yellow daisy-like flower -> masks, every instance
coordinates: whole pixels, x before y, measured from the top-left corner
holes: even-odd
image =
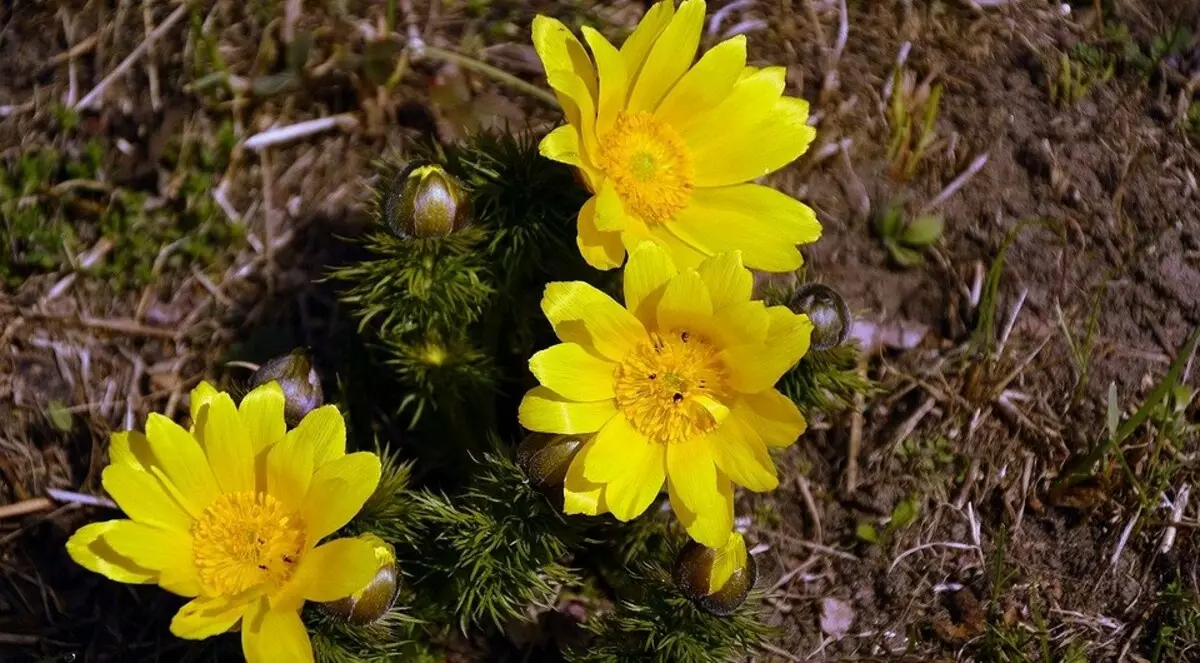
[[[130,518],[90,524],[78,530],[67,543],[68,553],[78,564],[118,582],[154,584],[191,600],[175,616],[169,628],[179,638],[200,639],[227,632],[240,622],[243,650],[249,663],[301,663],[314,660],[311,644],[298,612],[305,601],[334,601],[364,588],[378,569],[373,545],[363,539],[338,539],[317,546],[319,541],[349,522],[376,488],[382,469],[377,455],[364,452],[345,454],[345,422],[336,407],[326,405],[311,412],[292,431],[286,431],[283,392],[274,381],[251,391],[236,407],[230,396],[202,382],[191,394],[192,431],[186,430],[162,415],[150,414],[145,433],[123,432],[112,435],[110,451],[112,462],[102,473],[103,486]]]
[[[600,270],[619,267],[629,249],[648,239],[666,248],[680,267],[696,267],[705,257],[739,249],[748,268],[775,272],[792,271],[803,263],[796,245],[816,241],[822,230],[810,208],[770,188],[748,182],[788,165],[807,149],[816,133],[807,123],[809,106],[803,99],[784,96],[784,67],[746,67],[746,39],[741,35],[718,44],[694,63],[706,10],[704,0],[685,0],[677,11],[670,0],[654,5],[619,50],[592,28],[582,28],[591,55],[561,22],[544,16],[534,18],[533,41],[569,123],[551,132],[540,145],[543,156],[575,166],[594,195],[578,216],[578,245],[587,262]]]
[[[542,385],[527,392],[519,408],[520,423],[528,429],[547,433],[596,434],[579,449],[568,470],[564,485],[565,511],[593,515],[609,511],[622,521],[639,516],[653,501],[666,481],[673,510],[695,540],[714,549],[725,545],[733,524],[732,482],[755,491],[772,490],[779,482],[768,448],[791,445],[807,426],[795,404],[772,387],[800,359],[808,348],[812,325],[806,316],[751,300],[752,277],[737,253],[725,253],[680,272],[665,249],[646,241],[632,252],[624,274],[625,307],[585,282],[549,283],[541,305],[561,342],[532,356],[529,367]]]

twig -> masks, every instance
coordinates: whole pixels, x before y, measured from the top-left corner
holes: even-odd
[[[51,508],[55,505],[51,500],[43,497],[39,497],[12,504],[0,506],[0,521],[10,518],[18,517],[46,510]]]
[[[802,475],[797,475],[797,483],[807,510],[813,522],[814,534],[817,542],[824,542],[823,529],[819,513],[816,504],[809,487],[807,478]]]
[[[943,547],[958,550],[964,550],[968,551],[977,550],[977,546],[973,545],[955,542],[930,542],[932,543],[923,544],[902,553],[894,560],[888,570],[889,575],[894,570],[901,560],[910,555],[920,551],[937,547]]]
[[[969,179],[979,172],[989,159],[989,155],[985,153],[976,158],[967,168],[964,172],[959,175],[946,186],[938,196],[921,208],[921,213],[925,213],[937,207],[943,203],[956,193]]]
[[[183,3],[173,12],[168,16],[166,20],[147,35],[145,39],[109,74],[90,92],[74,106],[77,110],[87,108],[99,99],[113,82],[131,68],[136,61],[143,55],[156,40],[160,38],[186,15],[189,7],[187,3]]]
[[[1170,518],[1172,524],[1166,528],[1163,533],[1159,549],[1160,554],[1165,554],[1169,552],[1173,546],[1177,532],[1177,526],[1180,522],[1189,502],[1190,492],[1190,484],[1184,484],[1179,489],[1175,498]]]
[[[790,661],[797,662],[804,661],[800,657],[765,641],[758,644],[760,647],[772,653],[782,657]]]
[[[847,465],[845,475],[845,489],[848,494],[852,494],[857,490],[858,474],[858,457],[860,452],[863,433],[864,423],[865,395],[861,392],[856,392],[854,399],[854,410],[852,415],[847,454]],[[865,369],[865,359],[860,359],[859,366],[860,373]]]
[[[1019,294],[1004,328],[998,342],[997,351],[997,355],[1002,355],[1008,339],[1022,310],[1028,294],[1028,288],[1024,287]]]
[[[457,64],[467,69],[471,69],[477,72],[528,94],[544,102],[553,107],[558,108],[559,104],[556,96],[550,92],[509,73],[473,58],[445,49],[425,44],[421,54],[440,60]]]
[[[47,489],[47,494],[55,500],[61,502],[116,509],[118,506],[115,502],[107,498],[99,497],[75,492],[56,489]]]
[[[1110,559],[1111,566],[1116,567],[1131,534],[1142,513],[1142,509],[1140,506],[1132,519],[1131,518],[1124,528],[1112,555]]]
[[[911,435],[920,422],[937,404],[937,400],[932,397],[928,397],[910,417],[903,422],[888,449],[894,449],[901,445],[908,436]]]
[[[269,146],[287,142],[337,128],[347,131],[356,128],[359,123],[357,117],[349,113],[315,119],[284,126],[272,128],[254,135],[247,139],[243,145],[248,149],[257,151]]]

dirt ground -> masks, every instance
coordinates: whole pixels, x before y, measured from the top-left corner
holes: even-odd
[[[781,489],[766,496],[743,496],[778,638],[754,660],[1200,661],[1200,509],[1188,497],[1196,478],[1200,414],[1190,392],[1178,388],[1079,482],[1072,463],[1110,435],[1109,420],[1128,421],[1153,394],[1200,318],[1200,6],[1174,1],[711,0],[706,46],[734,33],[748,34],[752,60],[788,66],[790,89],[812,102],[819,140],[803,158],[771,181],[812,205],[825,227],[823,239],[806,249],[808,274],[845,295],[872,344],[862,368],[880,387],[850,412],[813,421],[812,431],[777,461],[783,470]],[[373,160],[431,133],[448,142],[481,127],[526,125],[540,132],[556,120],[553,108],[454,53],[543,86],[536,57],[526,42],[535,10],[623,37],[643,11],[643,4],[489,0],[399,1],[395,33],[386,44],[386,3],[205,2],[188,11],[166,2],[7,2],[0,5],[0,154],[9,188],[0,190],[0,660],[112,660],[104,657],[116,635],[130,628],[119,612],[152,615],[170,601],[152,591],[125,591],[97,599],[98,580],[72,567],[60,548],[71,530],[92,516],[84,506],[40,499],[52,488],[98,495],[107,434],[143,421],[149,411],[177,412],[185,392],[200,379],[246,377],[233,360],[256,360],[301,343],[317,348],[319,362],[336,362],[321,341],[346,323],[327,287],[314,282],[348,250],[340,239],[361,232]],[[885,243],[876,221],[889,204],[906,220],[930,213],[945,222],[932,246],[917,247],[920,264],[902,267]],[[336,126],[260,149],[245,146],[248,137],[276,126],[336,116]],[[921,160],[895,147],[901,125],[897,102],[917,118],[902,145],[917,145],[925,111],[940,91]],[[161,619],[142,620],[145,659],[177,660]],[[20,224],[32,207],[46,218],[48,241]],[[169,213],[114,214],[115,202]],[[435,48],[420,57],[400,46],[422,40]],[[1179,383],[1194,384],[1190,358]]]

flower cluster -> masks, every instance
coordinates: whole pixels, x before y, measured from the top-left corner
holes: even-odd
[[[718,43],[694,63],[706,8],[704,0],[685,0],[676,11],[670,0],[655,4],[619,49],[592,28],[583,27],[585,46],[560,22],[540,15],[533,23],[533,40],[568,121],[549,134],[539,146],[545,157],[574,166],[593,195],[579,212],[577,242],[585,261],[599,270],[623,266],[624,306],[583,282],[549,283],[541,306],[561,342],[532,356],[529,367],[541,385],[526,393],[518,412],[523,427],[538,432],[582,436],[562,480],[566,513],[611,514],[624,522],[644,512],[665,487],[674,513],[695,541],[713,550],[741,550],[741,556],[722,553],[721,560],[746,557],[740,537],[733,534],[733,484],[758,492],[774,489],[779,483],[769,449],[790,446],[807,427],[801,412],[773,386],[807,352],[813,327],[807,316],[752,300],[752,269],[784,273],[802,265],[797,245],[817,240],[822,230],[811,209],[775,189],[750,182],[795,161],[814,139],[806,101],[784,95],[785,69],[748,67],[744,36]],[[717,592],[731,573],[722,573],[711,592]]]

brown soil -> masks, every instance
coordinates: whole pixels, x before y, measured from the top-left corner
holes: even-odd
[[[1169,0],[1105,3],[1077,2],[1066,16],[1057,2],[1017,2],[977,11],[971,2],[848,2],[848,39],[838,57],[839,3],[770,1],[734,10],[724,27],[746,20],[755,59],[788,65],[794,91],[813,101],[821,134],[809,155],[774,180],[815,207],[826,234],[806,252],[810,275],[839,289],[864,321],[927,325],[930,331],[920,347],[877,353],[867,369],[883,388],[859,413],[814,422],[812,433],[777,461],[787,477],[777,494],[745,496],[739,512],[752,515],[751,539],[766,546],[759,563],[781,637],[761,660],[1043,660],[1064,660],[1073,646],[1088,660],[1150,660],[1152,621],[1161,593],[1176,578],[1195,597],[1200,529],[1182,526],[1169,553],[1158,553],[1169,508],[1142,509],[1118,465],[1106,461],[1095,480],[1053,500],[1048,490],[1068,459],[1105,435],[1105,397],[1114,382],[1126,416],[1149,394],[1200,317],[1200,157],[1181,120],[1200,68],[1196,41],[1148,74],[1122,67],[1068,108],[1050,103],[1047,65],[1079,43],[1099,43],[1102,22],[1120,23],[1141,45],[1179,24],[1200,28],[1200,12]],[[51,8],[19,2],[0,6],[0,106],[30,104],[0,121],[0,156],[9,160],[45,144],[67,150],[85,134],[123,133],[137,155],[153,154],[155,129],[175,112],[189,130],[206,131],[231,114],[246,136],[265,127],[346,112],[360,120],[357,129],[324,134],[261,155],[237,152],[226,172],[228,198],[260,245],[237,246],[227,268],[202,280],[186,272],[169,274],[141,292],[119,293],[85,278],[50,299],[63,274],[38,275],[0,298],[0,508],[39,497],[50,487],[97,493],[107,434],[154,411],[175,411],[182,393],[203,376],[239,376],[228,359],[260,358],[299,342],[318,347],[340,316],[327,291],[311,283],[342,249],[332,238],[355,233],[364,210],[371,160],[431,130],[450,140],[470,126],[554,119],[535,103],[482,77],[424,60],[391,93],[378,95],[360,79],[331,74],[303,92],[270,96],[234,110],[184,91],[189,71],[177,54],[197,45],[182,21],[150,55],[167,113],[116,100],[144,100],[151,72],[142,66],[117,83],[107,106],[85,114],[82,134],[56,135],[49,108],[68,91],[69,60],[52,60],[98,29],[99,47],[73,60],[82,96],[140,42],[142,22],[90,4],[63,3],[75,29],[68,38]],[[111,654],[125,614],[149,615],[172,601],[154,590],[97,591],[99,580],[72,567],[60,550],[68,531],[94,515],[72,506],[0,520],[0,660],[35,660],[78,651],[81,660],[176,660],[162,619],[146,621],[140,650]],[[448,2],[438,11],[413,1],[427,40],[468,51],[488,43],[489,62],[534,81],[538,66],[521,35],[532,13],[525,3],[493,2],[482,15]],[[945,85],[934,145],[912,180],[889,177],[884,93],[902,44],[911,44],[906,67]],[[898,269],[870,228],[873,212],[895,200],[914,215],[984,153],[985,166],[934,211],[945,217],[946,233],[921,268]],[[1019,224],[1040,219],[1014,236],[995,301],[997,329],[1004,329],[1022,293],[1028,294],[1001,352],[982,358],[971,341],[981,310],[971,292]],[[228,29],[230,70],[249,77],[267,20],[224,4],[209,18]],[[316,63],[338,39],[362,49],[354,24],[373,25],[382,10],[358,8],[357,24],[310,11],[297,26],[334,25],[309,60]],[[618,34],[638,18],[641,2],[616,2],[586,18]],[[855,619],[841,639],[821,631],[822,602],[832,597],[850,605]],[[1195,434],[1179,449],[1180,468],[1161,488],[1168,499],[1195,479]],[[922,506],[914,524],[886,533],[894,506],[911,495]],[[63,434],[46,418],[52,402],[75,406],[72,430]],[[919,441],[937,445],[940,460],[926,465],[896,450]],[[1094,317],[1098,324],[1084,374],[1072,355]],[[875,545],[858,540],[855,528],[867,522],[883,535]],[[1024,634],[1024,659],[994,643]],[[564,18],[575,13],[559,3],[535,3]],[[130,322],[118,327],[80,323],[80,318]],[[150,12],[156,25],[170,12],[162,6]],[[181,330],[167,337],[146,328]],[[1183,521],[1198,522],[1194,505]]]

